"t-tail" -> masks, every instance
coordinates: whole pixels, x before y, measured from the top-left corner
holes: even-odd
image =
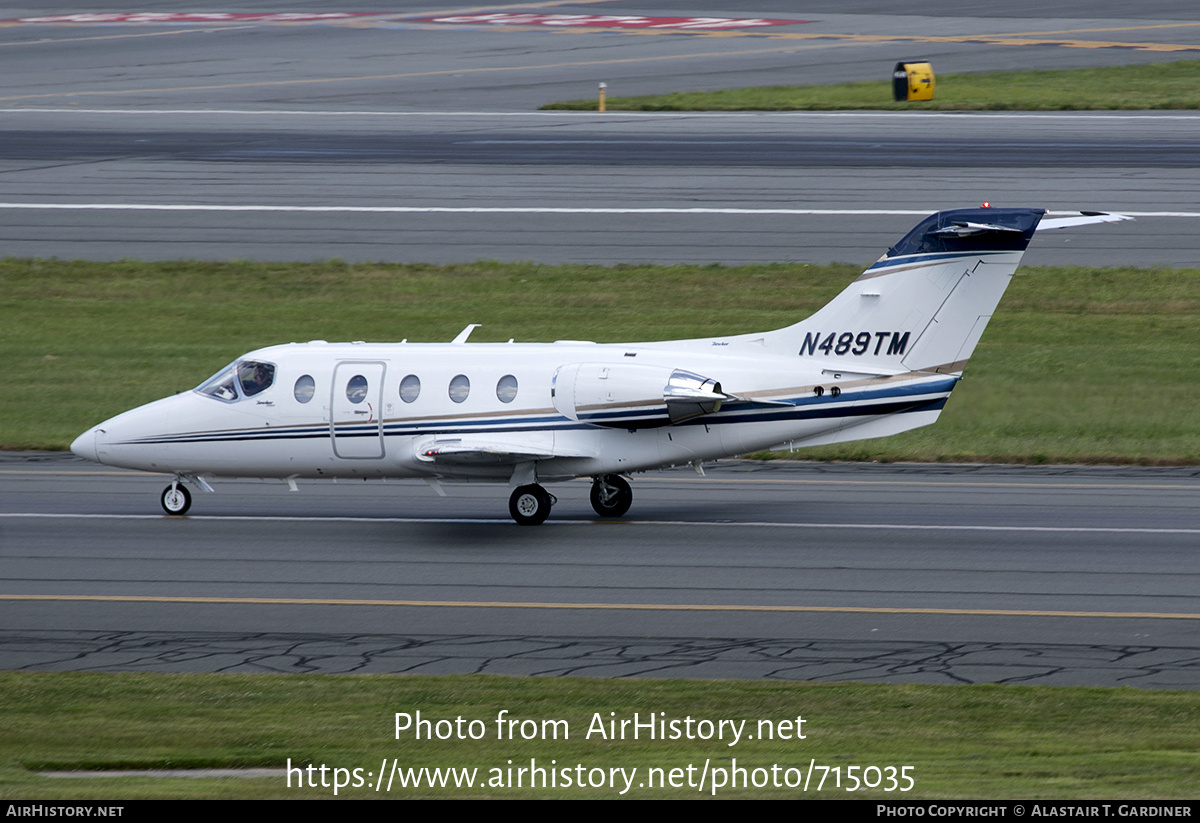
[[[883,375],[910,372],[931,372],[959,375],[974,350],[1046,211],[1039,209],[980,208],[942,211],[923,220],[835,299],[807,319],[768,335],[768,345],[803,357],[826,361],[848,372]]]

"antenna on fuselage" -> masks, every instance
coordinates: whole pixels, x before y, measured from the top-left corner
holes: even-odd
[[[482,324],[469,324],[450,342],[453,344],[462,344],[466,342],[468,338],[475,329],[481,327]]]

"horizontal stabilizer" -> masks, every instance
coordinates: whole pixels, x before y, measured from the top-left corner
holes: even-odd
[[[1038,231],[1049,229],[1057,229],[1091,224],[1117,222],[1135,219],[1126,215],[1097,212],[1080,212],[1080,213],[1068,216],[1043,218],[1037,227]]]

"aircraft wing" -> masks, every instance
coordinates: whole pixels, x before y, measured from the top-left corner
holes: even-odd
[[[1056,229],[1084,225],[1099,223],[1117,222],[1135,219],[1126,215],[1097,212],[1081,212],[1075,215],[1043,218],[1039,223],[1036,230]]]
[[[594,450],[554,447],[552,442],[523,443],[517,438],[493,439],[472,436],[459,438],[437,438],[418,444],[416,453],[419,460],[436,465],[456,466],[513,465],[554,458],[575,457],[588,458],[598,456]]]

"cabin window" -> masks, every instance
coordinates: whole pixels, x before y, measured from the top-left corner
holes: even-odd
[[[518,389],[518,382],[514,375],[509,374],[500,378],[497,384],[496,393],[499,400],[503,403],[509,403],[513,401],[517,395]]]
[[[409,374],[400,381],[399,392],[401,400],[406,403],[412,403],[419,397],[421,389],[421,383],[419,377],[413,374]]]
[[[359,404],[365,400],[368,392],[368,383],[366,378],[362,375],[355,375],[349,381],[346,388],[346,395],[349,401],[353,404]]]
[[[452,401],[456,403],[463,403],[467,398],[470,391],[470,381],[465,375],[459,374],[452,379],[449,385],[449,396]]]
[[[257,395],[271,386],[273,382],[276,368],[271,364],[254,361],[241,361],[237,367],[238,378],[245,396],[250,397]]]
[[[313,376],[305,374],[298,378],[294,387],[294,395],[296,400],[300,403],[304,404],[311,401],[315,393],[315,382]]]

